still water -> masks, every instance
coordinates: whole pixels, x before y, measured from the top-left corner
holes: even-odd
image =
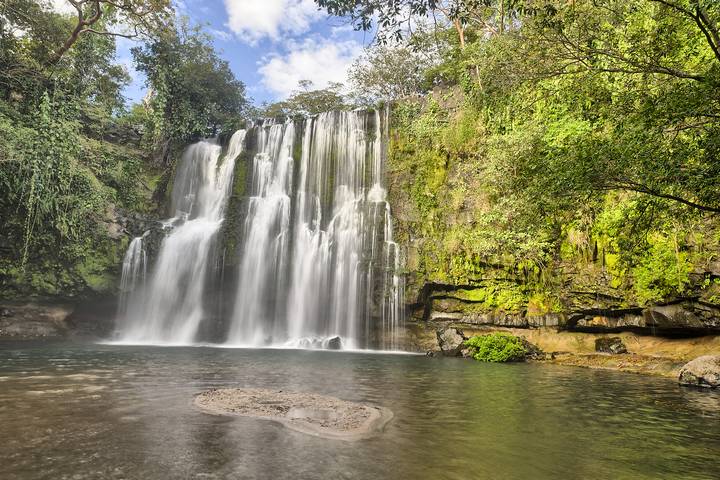
[[[720,475],[720,393],[681,389],[671,381],[628,374],[537,364],[493,365],[455,359],[434,359],[421,356],[288,350],[253,350],[206,348],[139,347],[45,343],[0,343],[0,479],[220,479],[655,479],[717,479]],[[396,415],[381,436],[353,443],[311,437],[269,421],[207,415],[192,407],[193,394],[211,387],[255,387],[314,392],[388,407]]]

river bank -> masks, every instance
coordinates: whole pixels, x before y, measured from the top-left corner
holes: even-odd
[[[595,333],[562,331],[552,328],[514,328],[480,327],[457,323],[445,322],[441,323],[407,322],[405,341],[408,349],[415,351],[440,352],[437,335],[438,330],[451,327],[458,328],[468,337],[496,332],[506,332],[525,339],[542,350],[545,358],[533,360],[538,363],[554,364],[641,374],[677,379],[682,366],[696,357],[720,353],[720,336],[714,335],[686,338],[672,338],[639,334],[631,332],[607,333]],[[611,337],[620,338],[628,353],[616,354],[596,352],[596,340]]]

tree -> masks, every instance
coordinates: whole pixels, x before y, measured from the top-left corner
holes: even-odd
[[[408,46],[375,45],[368,48],[363,55],[354,62],[349,71],[349,79],[352,85],[352,94],[357,98],[356,102],[361,104],[370,106],[381,100],[387,101],[394,100],[411,95],[421,93],[426,90],[426,72],[440,61],[437,50],[419,51]]]
[[[62,57],[77,41],[82,35],[87,34],[133,38],[159,30],[166,24],[172,14],[169,0],[66,0],[76,11],[76,17],[75,24],[70,34],[48,59],[49,64],[56,64]],[[130,30],[125,32],[112,31],[104,27],[112,23],[124,23]]]
[[[557,199],[570,200],[571,209],[597,192],[628,191],[704,212],[720,213],[720,197],[715,186],[720,179],[718,161],[720,138],[720,67],[716,56],[712,31],[720,9],[714,2],[684,1],[695,9],[677,8],[680,2],[606,0],[600,3],[591,1],[557,2],[555,8],[527,17],[520,30],[502,38],[487,39],[476,53],[484,89],[483,102],[495,103],[513,111],[510,130],[498,138],[515,139],[502,148],[513,150],[524,144],[523,155],[513,155],[501,170],[510,190],[527,192],[536,205],[539,198],[557,203]]]
[[[486,33],[503,33],[507,27],[515,22],[518,13],[524,9],[525,0],[394,0],[390,1],[374,0],[316,0],[317,4],[332,15],[349,18],[356,30],[370,31],[376,27],[378,40],[384,44],[390,39],[399,40],[412,32],[413,22],[431,17],[436,20],[438,13],[456,30],[461,50],[465,47],[465,36],[466,26],[474,22],[481,25]]]
[[[13,101],[26,113],[35,108],[45,92],[58,93],[57,98],[64,96],[86,106],[99,107],[108,113],[119,112],[124,102],[120,93],[129,79],[123,66],[115,63],[115,42],[113,36],[87,35],[79,39],[71,50],[64,55],[63,61],[47,69],[46,62],[58,43],[63,39],[71,22],[68,17],[45,9],[38,2],[25,0],[7,0],[0,4],[0,97]],[[104,26],[104,20],[97,23]]]
[[[183,22],[176,28],[168,29],[160,36],[145,46],[131,49],[139,71],[145,72],[151,92],[148,104],[152,113],[154,138],[162,160],[168,162],[167,154],[170,143],[184,144],[203,136],[214,135],[226,125],[238,119],[248,106],[244,84],[235,78],[227,62],[219,58],[211,43],[211,39],[198,28],[192,28]]]
[[[323,112],[337,110],[344,110],[350,108],[350,106],[342,93],[343,87],[342,83],[332,82],[325,89],[313,89],[313,82],[309,80],[301,80],[298,85],[298,88],[285,100],[268,105],[265,105],[261,112],[262,116],[270,118],[277,117],[290,117],[316,115]]]

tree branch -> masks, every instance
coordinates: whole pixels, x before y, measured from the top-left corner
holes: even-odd
[[[83,11],[83,7],[87,2],[89,0],[68,0],[77,11],[77,23],[71,34],[61,47],[56,50],[50,58],[48,62],[51,65],[56,64],[69,49],[74,45],[85,28],[94,24],[102,17],[101,0],[92,0],[94,11],[93,15],[86,19]]]
[[[632,191],[649,195],[655,197],[676,201],[682,204],[702,211],[714,213],[720,213],[720,208],[705,205],[689,200],[683,198],[676,195],[657,191],[644,185],[633,182],[626,182],[620,181],[615,184],[610,183],[606,186],[610,189],[618,189]]]

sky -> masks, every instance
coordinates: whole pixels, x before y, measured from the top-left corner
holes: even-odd
[[[311,80],[316,88],[324,88],[330,82],[345,82],[348,68],[371,40],[370,34],[354,31],[346,20],[329,16],[318,8],[313,0],[174,0],[178,13],[189,18],[191,24],[200,24],[213,38],[214,45],[223,59],[227,60],[236,77],[245,83],[248,95],[257,104],[279,100],[287,97],[297,86],[300,80]],[[133,80],[123,93],[130,103],[138,101],[145,95],[144,77],[132,68],[131,47],[138,45],[134,41],[117,38],[117,60],[126,66]],[[58,10],[71,12],[72,7],[64,0],[51,0]]]

